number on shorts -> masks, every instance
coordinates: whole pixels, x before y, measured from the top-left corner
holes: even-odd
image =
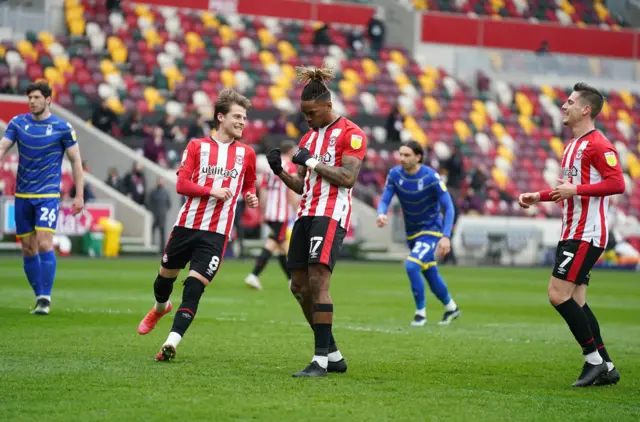
[[[563,255],[567,256],[566,257],[564,261],[559,265],[559,268],[563,268],[573,259],[574,255],[575,254],[567,251],[563,251]]]
[[[44,221],[48,223],[48,224],[50,228],[55,221],[56,219],[56,209],[54,208],[41,207],[40,209],[41,213],[40,221]]]
[[[423,258],[429,251],[430,250],[435,247],[435,243],[433,241],[431,244],[424,242],[417,242],[412,250],[412,253],[418,255],[418,259],[422,260]]]
[[[207,273],[209,275],[213,275],[216,270],[217,272],[218,266],[219,268],[220,259],[218,256],[213,256],[208,266]]]
[[[323,241],[323,237],[319,236],[315,236],[310,238],[310,248],[309,252],[310,256],[315,257],[317,256],[317,251],[320,245]]]

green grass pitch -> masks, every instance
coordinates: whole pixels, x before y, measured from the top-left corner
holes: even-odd
[[[291,421],[560,420],[640,421],[640,276],[636,273],[594,271],[589,302],[600,322],[606,344],[623,378],[615,387],[576,389],[571,387],[582,365],[580,351],[563,321],[548,303],[546,293],[549,270],[500,268],[442,268],[443,274],[463,315],[449,327],[437,326],[443,307],[430,293],[427,297],[428,326],[409,328],[414,306],[402,264],[338,263],[333,279],[332,291],[335,307],[334,335],[349,364],[349,372],[320,379],[294,379],[290,375],[307,365],[313,353],[313,337],[274,259],[261,278],[266,289],[260,292],[247,289],[242,281],[254,262],[226,261],[213,284],[206,291],[194,323],[180,345],[175,361],[164,364],[152,361],[171,327],[173,313],[163,319],[151,334],[138,336],[137,325],[153,304],[152,286],[159,260],[59,260],[51,314],[45,318],[28,314],[34,301],[19,258],[0,258],[0,421],[233,421],[238,420]],[[180,303],[182,284],[176,283],[173,299],[175,306]]]

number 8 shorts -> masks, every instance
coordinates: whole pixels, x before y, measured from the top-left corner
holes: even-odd
[[[29,198],[25,198],[15,197],[15,210],[16,236],[19,238],[25,237],[32,234],[36,231],[48,231],[54,233],[57,225],[59,206],[59,197]]]
[[[563,240],[558,243],[556,254],[555,262],[552,275],[557,278],[575,283],[579,285],[583,284],[588,286],[590,279],[590,271],[597,262],[604,249],[593,246],[593,244],[577,240]]]
[[[304,216],[296,220],[292,229],[290,243],[287,260],[289,269],[306,269],[308,265],[320,263],[326,265],[332,272],[341,249],[347,231],[339,225],[338,221],[331,218],[322,216],[318,217]]]
[[[167,269],[184,269],[187,263],[190,262],[190,269],[195,271],[206,278],[210,281],[214,278],[221,264],[224,254],[226,248],[227,238],[221,234],[175,226],[166,245],[162,259],[161,266]]]

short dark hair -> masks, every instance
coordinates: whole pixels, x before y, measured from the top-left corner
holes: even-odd
[[[286,154],[288,153],[296,147],[296,143],[290,140],[286,140],[282,142],[280,148],[282,154]]]
[[[595,119],[602,109],[604,104],[604,97],[602,93],[597,89],[583,82],[579,82],[574,85],[573,91],[580,93],[580,98],[584,100],[591,108],[591,112],[590,115],[591,119]]]
[[[403,143],[400,145],[411,149],[414,153],[414,154],[422,156],[421,157],[421,162],[424,158],[424,151],[422,146],[416,141],[408,141]]]
[[[214,106],[214,123],[215,129],[219,129],[220,122],[217,117],[219,113],[226,115],[234,104],[238,105],[247,110],[251,107],[251,103],[248,98],[232,89],[224,89],[219,94]]]
[[[301,101],[314,101],[318,100],[323,101],[331,101],[331,94],[326,84],[334,78],[333,70],[325,66],[320,68],[302,67],[297,67],[298,79],[300,83],[306,84],[302,92],[301,97]]]
[[[27,97],[30,94],[35,91],[40,91],[42,95],[46,98],[48,98],[52,96],[52,90],[48,83],[44,81],[39,81],[37,82],[33,82],[29,84],[26,90]]]

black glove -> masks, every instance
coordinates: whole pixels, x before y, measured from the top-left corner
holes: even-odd
[[[292,158],[293,163],[304,166],[306,166],[306,162],[311,158],[312,158],[311,154],[308,149],[304,148],[299,148]]]
[[[267,159],[270,167],[275,175],[279,175],[283,170],[281,156],[281,152],[279,148],[274,148],[267,153]]]

